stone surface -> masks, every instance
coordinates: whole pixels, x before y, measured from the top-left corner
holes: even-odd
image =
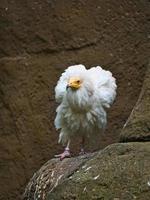
[[[100,199],[107,200],[131,200],[135,199],[140,200],[149,200],[150,192],[150,147],[150,142],[142,142],[140,143],[137,142],[133,143],[118,143],[111,145],[100,151],[96,153],[89,159],[85,160],[81,157],[67,159],[61,162],[55,159],[51,160],[42,167],[31,180],[26,189],[26,196],[25,200],[64,200],[85,200],[83,199],[92,200]],[[46,191],[43,186],[48,182],[51,183],[46,187]],[[55,187],[52,187],[53,180],[55,180]],[[48,174],[46,181],[43,177]],[[72,168],[72,166],[78,166],[77,167]],[[60,178],[63,176],[63,179]]]
[[[23,198],[24,200],[41,199],[46,199],[46,197],[49,191],[51,191],[51,192],[60,184],[64,182],[64,181],[67,177],[71,177],[72,174],[80,168],[80,166],[84,165],[84,163],[98,153],[90,153],[92,154],[87,154],[82,156],[66,159],[65,159],[62,161],[59,160],[61,159],[54,159],[50,160],[45,164],[44,164],[38,172],[36,172],[30,181],[27,187],[23,196]]]
[[[122,131],[121,132],[121,136],[120,140],[123,141],[150,141],[150,64],[148,64],[147,71],[140,95],[138,100],[132,111],[130,116],[127,121]]]
[[[12,56],[26,54],[26,53],[35,54],[45,53],[43,54],[55,53],[65,51],[69,51],[78,50],[86,47],[101,46],[102,52],[110,51],[113,55],[117,50],[119,55],[123,51],[128,50],[132,56],[132,52],[136,53],[136,48],[146,42],[148,36],[147,34],[149,27],[147,22],[149,11],[148,0],[140,1],[133,0],[128,3],[124,0],[114,1],[116,0],[107,0],[105,3],[100,0],[72,0],[68,2],[68,0],[44,0],[46,1],[38,0],[34,0],[22,2],[19,0],[15,0],[10,2],[2,0],[0,7],[1,14],[0,21],[0,56]],[[137,41],[133,44],[133,38]],[[109,57],[107,53],[106,58]],[[111,52],[112,48],[114,52]],[[143,51],[145,53],[144,48]]]
[[[82,200],[86,199],[89,200],[94,200],[98,199],[109,200],[115,199],[120,200],[131,200],[135,199],[140,200],[149,200],[150,194],[150,155],[150,142],[145,143],[137,143],[117,144],[111,145],[104,149],[99,154],[89,161],[81,168],[80,168],[78,173],[76,172],[72,175],[71,179],[68,179],[54,189],[52,193],[49,193],[47,200]]]
[[[90,150],[99,149],[117,141],[121,130],[137,100],[146,70],[146,66],[149,55],[148,43],[149,39],[149,12],[148,1],[138,1],[134,0],[127,3],[125,0],[108,0],[104,2],[100,0],[77,0],[63,1],[55,0],[50,1],[35,0],[25,1],[15,0],[11,1],[1,0],[0,9],[0,97],[0,200],[20,200],[22,194],[25,186],[34,173],[44,163],[62,150],[57,144],[58,135],[54,129],[53,121],[55,116],[54,87],[58,78],[63,70],[69,65],[82,63],[89,67],[101,64],[104,68],[112,71],[117,80],[118,88],[116,101],[109,113],[108,118],[108,127],[105,135],[97,139],[96,144],[90,146]],[[76,154],[78,148],[77,141],[72,148]]]

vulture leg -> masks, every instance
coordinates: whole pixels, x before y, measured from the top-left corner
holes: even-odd
[[[69,146],[70,148],[70,140],[69,140],[65,149],[64,152],[58,155],[55,155],[56,158],[60,158],[60,160],[64,160],[62,159],[67,158],[71,157],[70,151]]]
[[[79,155],[83,155],[87,153],[85,151],[84,148],[85,144],[85,140],[84,136],[82,136],[81,147]]]

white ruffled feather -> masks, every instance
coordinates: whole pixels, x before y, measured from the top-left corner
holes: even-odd
[[[84,65],[75,65],[67,68],[60,78],[55,89],[55,95],[56,101],[60,104],[56,110],[57,114],[55,119],[55,123],[56,129],[61,129],[59,138],[59,142],[65,143],[72,137],[78,135],[85,135],[89,136],[98,132],[102,129],[104,129],[107,123],[107,117],[106,113],[105,108],[109,108],[113,102],[116,96],[116,88],[117,88],[115,79],[110,71],[103,70],[100,66],[94,67],[87,70]],[[69,90],[66,90],[67,85],[70,78],[76,76],[81,78],[83,82],[82,87],[75,91],[72,91],[69,87]]]

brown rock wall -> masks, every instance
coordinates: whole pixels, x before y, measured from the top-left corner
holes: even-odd
[[[105,135],[99,138],[97,144],[89,148],[92,150],[102,148],[118,140],[120,131],[134,106],[140,92],[149,54],[148,48],[149,32],[149,23],[148,18],[149,10],[147,1],[113,1],[89,0],[69,1],[65,0],[61,1],[57,0],[48,1],[34,0],[26,1],[14,0],[8,1],[2,0],[0,7],[0,110],[0,195],[0,199],[20,199],[20,196],[24,189],[25,185],[33,174],[43,163],[51,158],[62,149],[57,144],[57,135],[54,128],[53,122],[55,114],[54,91],[54,87],[58,78],[63,70],[68,66],[73,64],[82,63],[89,67],[98,65],[102,65],[106,69],[111,70],[117,79],[118,88],[116,101],[109,113],[108,118],[108,128]],[[76,152],[77,148],[71,148]]]

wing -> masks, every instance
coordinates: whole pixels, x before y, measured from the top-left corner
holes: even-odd
[[[99,66],[95,67],[94,67],[88,70],[88,72],[92,79],[94,83],[95,87],[95,94],[97,99],[98,97],[98,100],[104,107],[109,108],[110,106],[113,102],[116,96],[116,91],[117,87],[115,78],[113,77],[111,72],[109,71],[104,70]]]
[[[55,88],[55,98],[58,103],[61,103],[66,92],[66,88],[68,81],[71,76],[79,76],[77,75],[83,72],[87,70],[86,69],[85,66],[80,64],[81,65],[74,65],[69,67],[64,71],[59,79]]]

